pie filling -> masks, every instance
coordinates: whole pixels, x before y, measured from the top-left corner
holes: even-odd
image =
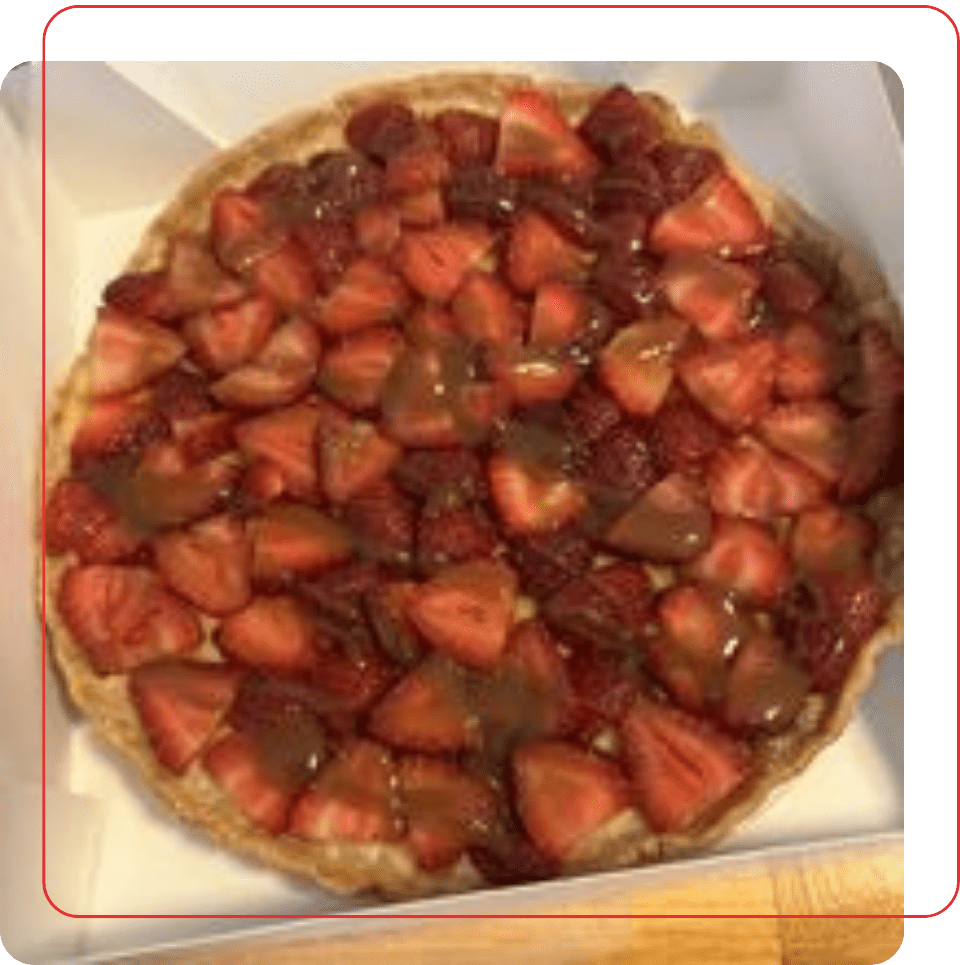
[[[759,743],[788,730],[812,693],[837,694],[860,648],[885,621],[889,595],[870,564],[877,534],[863,507],[872,495],[902,480],[902,359],[885,328],[866,320],[850,325],[831,278],[775,233],[713,149],[672,141],[649,97],[615,86],[573,125],[546,92],[524,88],[508,97],[500,118],[457,109],[424,118],[400,103],[376,102],[355,111],[344,128],[345,148],[266,168],[251,184],[213,196],[208,232],[173,236],[161,268],[119,276],[106,287],[88,352],[90,402],[70,445],[70,470],[49,490],[44,523],[47,554],[67,557],[54,599],[61,621],[98,675],[122,675],[158,763],[176,775],[203,768],[255,829],[310,842],[404,842],[422,870],[445,869],[466,855],[491,884],[548,878],[595,832],[632,808],[654,834],[691,831],[712,822],[755,769]]]

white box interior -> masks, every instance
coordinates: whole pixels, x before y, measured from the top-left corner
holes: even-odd
[[[321,100],[330,92],[365,77],[471,65],[391,63],[220,63],[51,63],[47,65],[47,399],[84,338],[102,285],[118,271],[148,221],[181,180],[210,153],[291,108]],[[12,685],[0,705],[0,860],[26,872],[0,880],[0,929],[9,952],[32,963],[89,955],[91,961],[157,944],[277,929],[243,919],[67,918],[50,908],[40,885],[40,639],[34,610],[32,525],[40,385],[40,220],[36,189],[40,167],[39,64],[10,73],[0,93],[0,155],[7,159],[0,183],[0,218],[13,242],[0,251],[0,294],[8,367],[0,386],[0,480],[7,551],[0,583],[8,645],[0,649],[0,677]],[[503,69],[602,81],[619,80],[664,92],[694,114],[714,122],[750,165],[877,257],[899,297],[903,289],[903,185],[901,144],[875,63],[651,63],[498,64]],[[355,910],[363,904],[328,896],[215,849],[168,817],[157,802],[139,791],[126,771],[92,745],[86,729],[65,706],[55,680],[48,679],[46,880],[49,897],[63,910],[82,915],[313,914]],[[847,733],[716,851],[736,857],[763,849],[899,832],[903,813],[902,654],[888,653],[877,685]],[[408,905],[433,912],[507,910],[516,901],[574,900],[596,891],[600,878]],[[668,869],[656,867],[606,877],[623,888],[657,880]],[[298,925],[322,931],[345,923],[319,920]],[[677,866],[695,874],[698,861]]]

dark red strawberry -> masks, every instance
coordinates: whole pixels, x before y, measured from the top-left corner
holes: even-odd
[[[523,884],[546,879],[557,874],[558,865],[544,855],[525,837],[511,835],[503,837],[503,841],[495,840],[467,848],[470,861],[486,882],[492,886],[505,886]]]
[[[204,747],[225,717],[236,697],[241,676],[237,669],[221,663],[206,663],[183,660],[163,659],[137,667],[131,671],[127,683],[130,696],[158,761],[176,773],[183,773]]]
[[[630,319],[647,317],[658,308],[657,265],[655,261],[641,252],[631,250],[627,251],[611,245],[600,252],[591,272],[591,282],[599,297],[618,314]]]
[[[678,369],[679,375],[688,391],[711,415],[728,428],[741,430],[761,418],[770,406],[778,352],[777,343],[764,335],[735,340],[710,343],[690,353],[680,361]]]
[[[290,815],[289,833],[308,840],[326,842],[366,842],[392,840],[399,835],[399,819],[393,808],[393,787],[395,770],[388,750],[374,742],[362,739],[353,739],[346,743],[335,758],[328,763],[297,801]]]
[[[138,452],[144,445],[169,435],[169,422],[154,408],[148,390],[109,398],[90,401],[70,442],[71,464],[78,470],[105,457]]]
[[[675,398],[668,398],[656,412],[651,422],[650,445],[656,461],[663,472],[700,472],[725,440],[726,432],[703,409],[679,393]]]
[[[631,706],[637,694],[647,683],[640,669],[641,649],[605,649],[601,646],[580,645],[568,660],[569,674],[575,693],[574,719],[580,741],[587,741],[600,734],[612,723],[616,723]]]
[[[512,93],[503,109],[494,167],[498,173],[519,176],[551,174],[587,179],[597,172],[599,164],[587,146],[573,130],[554,100],[542,92],[532,89],[523,89]]]
[[[665,205],[676,205],[690,197],[694,192],[710,178],[722,172],[723,164],[719,154],[713,149],[699,145],[665,140],[652,149],[650,157],[660,176]]]
[[[323,356],[317,381],[327,394],[342,405],[353,410],[361,410],[373,407],[378,403],[386,380],[395,362],[406,346],[403,337],[396,329],[388,327],[375,327],[347,337]]]
[[[208,518],[184,530],[175,530],[162,535],[153,542],[154,558],[158,572],[166,584],[205,613],[215,616],[229,614],[243,607],[250,597],[251,550],[243,523],[234,517],[222,515]]]
[[[380,565],[370,562],[359,562],[337,567],[300,586],[300,590],[313,604],[319,613],[327,619],[326,627],[331,633],[335,623],[345,632],[334,634],[339,642],[352,651],[359,651],[372,645],[372,638],[365,625],[365,600],[369,594],[378,590],[388,578]]]
[[[176,430],[179,424],[214,412],[214,402],[207,390],[207,380],[199,373],[178,365],[167,371],[153,382],[149,389],[149,397],[159,413],[170,422],[172,428]]]
[[[668,258],[659,280],[664,292],[673,309],[694,324],[704,337],[711,339],[726,339],[749,334],[755,297],[760,283],[760,275],[748,266],[704,254]]]
[[[562,860],[617,815],[630,806],[627,782],[616,766],[570,744],[558,741],[538,741],[521,746],[514,753],[512,763],[518,810],[524,826],[537,847],[549,857]]]
[[[647,152],[658,144],[664,135],[663,128],[655,109],[622,83],[612,87],[597,100],[580,123],[578,131],[598,156],[608,162],[615,162],[632,159]]]
[[[358,228],[355,235],[354,227],[347,218],[325,219],[310,218],[296,223],[293,227],[293,232],[312,274],[314,285],[321,295],[329,295],[338,283],[357,254],[356,248],[360,233]]]
[[[841,390],[843,400],[859,408],[873,410],[886,410],[896,407],[902,398],[904,390],[903,382],[904,378],[902,354],[897,348],[888,329],[878,322],[871,319],[866,321],[858,332],[856,357],[853,368]]]
[[[363,606],[369,624],[379,646],[388,657],[402,667],[411,666],[422,657],[423,646],[408,617],[408,609],[417,593],[418,585],[411,580],[386,582],[373,588],[363,595]]]
[[[520,458],[500,452],[489,459],[488,468],[491,492],[501,519],[509,531],[516,534],[553,531],[562,528],[580,516],[586,508],[587,499],[583,486],[559,472],[536,471],[527,467]]]
[[[432,124],[439,135],[447,156],[452,164],[457,167],[470,167],[476,165],[491,165],[494,159],[499,132],[499,121],[494,117],[468,110],[452,108],[443,110],[433,117]]]
[[[305,214],[313,219],[318,217],[323,221],[341,221],[349,218],[368,205],[379,203],[382,199],[384,175],[381,167],[356,150],[321,151],[307,162],[306,169],[310,208]]]
[[[356,552],[362,557],[400,566],[409,566],[412,562],[415,539],[416,513],[413,503],[389,479],[380,479],[367,486],[344,505],[343,518],[349,529]]]
[[[404,278],[416,291],[432,302],[443,303],[449,301],[467,273],[483,260],[493,244],[493,236],[484,228],[478,225],[449,223],[435,228],[404,233],[397,254],[397,263]]]
[[[348,501],[373,483],[387,475],[400,456],[401,448],[384,436],[369,422],[354,418],[332,406],[325,410],[319,430],[320,474],[323,491],[332,502],[340,504]]]
[[[225,373],[253,359],[264,347],[279,318],[279,313],[274,301],[262,296],[256,296],[232,306],[189,316],[183,327],[184,336],[200,364],[214,373]]]
[[[670,387],[674,372],[674,357],[683,344],[689,329],[688,324],[675,316],[664,315],[655,320],[633,324],[620,330],[603,350],[599,358],[598,375],[600,380],[628,413],[640,416],[651,416],[661,405]]]
[[[875,543],[876,536],[873,526],[854,509],[828,504],[820,508],[810,510],[798,516],[792,529],[790,541],[791,553],[797,566],[809,572],[818,572],[856,569],[865,566]]]
[[[483,841],[492,831],[497,815],[497,802],[493,792],[487,784],[449,763],[425,757],[412,756],[401,759],[399,767],[399,791],[402,809],[407,825],[407,841],[419,866],[425,870],[439,869],[453,864],[470,845]]]
[[[554,280],[576,280],[585,274],[587,262],[584,250],[566,239],[543,215],[530,209],[523,209],[513,220],[508,242],[505,265],[506,275],[511,285],[519,292],[531,293],[544,282]]]
[[[592,485],[633,495],[648,489],[658,477],[646,434],[636,424],[622,423],[608,432],[594,444],[587,468],[586,477]]]
[[[68,477],[58,481],[48,495],[44,518],[44,538],[47,552],[54,556],[74,551],[79,561],[87,563],[106,563],[119,562],[129,559],[137,553],[142,544],[141,538],[127,526],[112,504],[87,482],[82,479]]]
[[[495,276],[477,271],[472,271],[467,274],[452,301],[451,309],[459,332],[471,340],[493,345],[502,345],[516,342],[523,336],[524,320],[509,291]]]
[[[862,413],[850,420],[847,435],[848,444],[843,472],[839,481],[837,492],[840,499],[860,499],[883,486],[896,486],[902,483],[904,471],[903,427],[904,416],[902,409],[874,409]]]
[[[353,550],[351,537],[343,526],[311,507],[298,503],[282,504],[268,506],[262,513],[249,519],[247,526],[253,554],[252,571],[254,579],[269,584],[287,582],[295,578],[318,573],[334,567],[348,559]]]
[[[616,402],[607,394],[596,389],[586,382],[580,382],[565,404],[564,431],[576,448],[583,448],[597,441],[620,421],[622,414]]]
[[[393,469],[393,476],[404,491],[421,501],[429,500],[433,506],[461,504],[485,500],[488,494],[488,487],[483,464],[475,452],[466,448],[456,448],[424,451],[407,451]]]
[[[785,552],[765,526],[750,520],[719,517],[715,521],[710,544],[706,551],[691,563],[691,573],[705,582],[736,593],[758,603],[771,603],[785,590],[789,573],[789,561]]]
[[[368,327],[389,322],[400,315],[408,304],[408,293],[401,279],[373,259],[361,257],[351,264],[323,303],[319,315],[319,323],[325,331],[336,334],[344,334]]]
[[[773,259],[763,267],[762,295],[774,311],[784,314],[810,312],[822,299],[824,294],[822,286],[807,268],[795,259],[787,257]]]
[[[635,799],[654,830],[660,832],[682,832],[693,827],[740,786],[749,774],[749,754],[744,746],[713,729],[703,721],[674,709],[640,698],[624,719],[622,729],[626,757]]]
[[[804,464],[828,482],[836,482],[842,477],[849,464],[849,448],[852,435],[850,426],[839,407],[828,401],[810,401],[784,404],[773,408],[760,419],[758,426],[759,434],[770,446]]]
[[[329,702],[330,712],[335,715],[348,716],[359,714],[372,706],[391,686],[397,679],[397,669],[379,653],[368,636],[364,644],[355,646],[348,652],[347,648],[325,651],[319,654],[316,666],[311,673],[311,680],[325,695]],[[360,634],[353,642],[359,644]]]
[[[213,411],[189,418],[176,420],[171,423],[174,441],[180,447],[187,465],[197,465],[227,454],[236,447],[234,434],[236,419],[233,413],[218,411]]]
[[[444,193],[445,204],[451,218],[467,221],[477,221],[496,226],[505,225],[511,221],[518,208],[520,183],[517,179],[497,174],[492,168],[483,165],[455,169]]]
[[[794,400],[812,399],[828,394],[835,385],[838,371],[838,348],[835,337],[822,325],[812,317],[798,316],[789,323],[780,339],[780,352],[776,370],[775,389],[783,399]]]
[[[472,561],[444,569],[422,586],[409,608],[409,618],[432,645],[464,663],[485,668],[495,663],[506,644],[508,633],[514,619],[514,608],[517,592],[516,574],[504,563],[492,561]]]
[[[697,252],[731,255],[749,254],[764,249],[768,240],[768,230],[754,203],[735,180],[726,174],[718,174],[707,179],[687,198],[661,214],[652,225],[650,233],[650,247],[659,254],[683,254]]]
[[[74,640],[86,653],[96,672],[101,675],[126,672],[139,665],[162,657],[186,654],[196,649],[201,641],[200,625],[194,610],[162,588],[157,575],[149,568],[94,564],[86,566],[73,566],[63,575],[57,595],[56,606]]]
[[[428,505],[422,513],[417,526],[417,564],[422,571],[430,573],[454,563],[463,562],[470,559],[486,559],[492,556],[498,544],[498,534],[490,519],[479,507],[446,504],[442,502],[435,506]]]
[[[382,163],[386,162],[390,157],[417,137],[419,124],[415,114],[407,105],[385,100],[375,102],[357,109],[351,114],[344,128],[344,137],[351,147]]]
[[[592,545],[583,535],[572,529],[563,529],[555,532],[531,534],[513,543],[510,553],[510,558],[520,577],[521,585],[534,597],[543,597],[553,592],[569,579],[581,573],[589,567],[595,554]]]
[[[401,237],[401,220],[399,210],[395,203],[384,203],[365,208],[357,213],[354,223],[354,229],[358,246],[366,253],[374,258],[385,258],[393,252]]]
[[[102,292],[102,299],[105,304],[123,314],[165,321],[176,318],[176,308],[169,294],[166,282],[166,274],[164,270],[153,271],[125,273],[111,280]]]
[[[317,627],[306,607],[293,596],[257,596],[244,608],[222,620],[215,640],[219,647],[227,657],[266,673],[299,674],[311,672],[317,665],[318,647],[323,641],[318,636]]]

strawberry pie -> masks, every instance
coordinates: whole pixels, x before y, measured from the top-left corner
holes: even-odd
[[[86,350],[66,380],[48,428],[44,522],[47,643],[70,694],[102,739],[122,751],[180,816],[226,846],[337,891],[371,890],[388,897],[522,882],[648,862],[703,848],[739,822],[844,728],[882,647],[898,637],[902,618],[903,363],[901,318],[881,276],[863,258],[739,166],[706,127],[686,123],[664,99],[619,85],[603,91],[496,75],[444,75],[359,91],[258,133],[199,172],[149,230],[126,270],[106,286]]]

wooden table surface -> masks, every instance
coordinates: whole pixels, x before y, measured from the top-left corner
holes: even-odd
[[[487,920],[380,923],[380,931],[368,928],[362,934],[315,939],[274,940],[268,944],[236,944],[125,959],[131,965],[298,965],[316,962],[331,965],[533,965],[709,965],[868,965],[888,960],[899,948],[903,935],[903,919],[786,919],[664,919]],[[622,892],[595,905],[538,906],[534,912],[568,914],[733,915],[903,914],[903,844],[895,842],[815,853],[790,862],[770,860],[641,891]]]

